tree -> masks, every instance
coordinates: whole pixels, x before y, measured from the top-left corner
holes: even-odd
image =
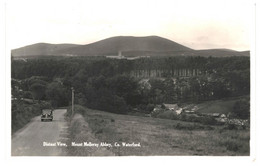
[[[250,106],[249,101],[244,100],[240,100],[236,102],[235,101],[235,105],[234,103],[232,114],[233,113],[239,118],[244,119],[248,119],[250,116]]]
[[[32,95],[34,100],[36,100],[40,101],[45,95],[46,85],[39,83],[35,83],[30,86],[30,87]]]
[[[66,89],[63,85],[57,82],[53,82],[49,84],[48,85],[46,91],[46,98],[51,101],[51,103],[53,107],[66,106],[69,104],[70,98],[70,90]]]
[[[140,103],[141,101],[141,95],[139,90],[138,92],[138,82],[131,77],[123,75],[118,75],[116,76],[115,76],[110,79],[108,79],[108,83],[107,83],[110,88],[110,90],[114,93],[119,97],[123,98],[126,102],[127,104],[131,105],[135,105]],[[102,81],[104,85],[104,83],[106,81]]]
[[[100,110],[105,110],[105,111],[117,113],[124,114],[128,111],[128,108],[124,99],[123,98],[113,94],[109,91],[104,89],[102,89],[97,93],[102,93],[97,96],[101,96],[100,97],[97,102],[98,102],[99,106],[98,106]]]
[[[158,79],[150,79],[149,82],[151,86],[150,95],[149,94],[150,98],[151,101],[150,102],[154,104],[159,104],[163,102],[164,101],[163,99],[165,94],[164,93],[164,84],[162,80]]]
[[[172,103],[177,101],[177,97],[175,88],[176,88],[174,84],[175,84],[173,79],[172,78],[168,78],[164,80],[165,93],[164,100],[167,103]]]

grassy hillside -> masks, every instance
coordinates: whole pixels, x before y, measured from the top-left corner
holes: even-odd
[[[201,107],[196,111],[203,113],[222,113],[226,114],[232,111],[234,104],[237,100],[231,100],[229,101],[213,101],[202,104],[199,104],[198,107]]]
[[[106,149],[116,156],[121,156],[136,155],[140,156],[145,155],[176,155],[180,156],[193,155],[208,155],[219,156],[236,155],[240,156],[249,155],[249,143],[250,135],[249,130],[228,130],[220,126],[213,126],[203,125],[196,123],[186,122],[174,120],[159,119],[148,117],[144,117],[125,115],[121,115],[88,109],[80,106],[76,106],[75,111],[83,115],[85,121],[74,119],[70,129],[71,131],[71,141],[83,142],[86,141],[93,141],[97,143],[105,142],[107,143],[111,143],[112,147],[107,147]],[[70,151],[71,155],[93,155],[93,148],[86,148],[70,147]],[[123,142],[140,144],[142,147],[127,147],[121,146],[119,147],[113,146],[115,142],[122,145]],[[105,154],[97,153],[94,155],[108,155],[107,151]],[[95,153],[98,150],[96,147]]]
[[[192,106],[195,107],[196,111],[202,113],[222,113],[227,114],[231,112],[232,112],[233,108],[235,103],[240,100],[243,99],[249,100],[249,96],[242,96],[240,97],[228,98],[220,100],[214,100],[203,102],[199,104],[192,104],[190,107]]]
[[[79,45],[71,44],[56,44],[42,43],[38,43],[36,44],[35,44],[19,48],[12,50],[12,56],[17,57],[24,57],[33,56],[50,55],[55,55],[58,50],[66,49],[67,48],[71,48]]]
[[[140,52],[146,51],[155,52],[176,51],[187,51],[191,50],[191,49],[175,42],[167,39],[156,36],[141,37],[123,36],[117,36],[119,37],[114,37],[102,40],[97,42],[82,46],[80,46],[70,49],[61,50],[60,54],[61,53],[63,54],[67,53],[75,55],[107,55],[112,54],[117,55],[118,51],[126,52],[131,51]]]

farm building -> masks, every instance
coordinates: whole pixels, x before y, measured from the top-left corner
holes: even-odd
[[[181,108],[176,104],[161,104],[163,105],[158,105],[153,109],[152,114],[155,114],[166,111],[172,111],[176,113],[176,115],[177,115],[181,114],[183,109]]]

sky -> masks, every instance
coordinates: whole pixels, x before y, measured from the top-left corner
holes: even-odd
[[[252,21],[252,1],[248,0],[170,0],[21,0],[8,0],[6,5],[7,17],[7,41],[12,49],[32,44],[41,42],[57,44],[62,43],[87,44],[111,37],[116,36],[149,36],[154,35],[163,37],[184,45],[193,49],[201,49],[224,48],[242,51],[250,49],[250,40]]]

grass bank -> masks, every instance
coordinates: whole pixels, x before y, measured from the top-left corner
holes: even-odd
[[[87,125],[83,126],[80,131],[81,136],[88,132],[95,138],[95,142],[104,142],[113,144],[117,143],[121,145],[117,147],[115,146],[105,148],[117,156],[122,156],[135,155],[139,156],[148,155],[179,155],[183,156],[188,155],[199,155],[222,156],[245,156],[249,155],[250,148],[249,147],[250,134],[249,130],[229,130],[222,126],[215,126],[205,125],[197,123],[180,121],[176,120],[160,119],[155,118],[115,114],[101,111],[88,109],[81,106],[75,106],[75,112],[82,114]],[[136,144],[140,144],[141,147],[122,146],[122,143]],[[79,138],[77,141],[88,141],[88,136]],[[89,148],[85,148],[86,151]]]

